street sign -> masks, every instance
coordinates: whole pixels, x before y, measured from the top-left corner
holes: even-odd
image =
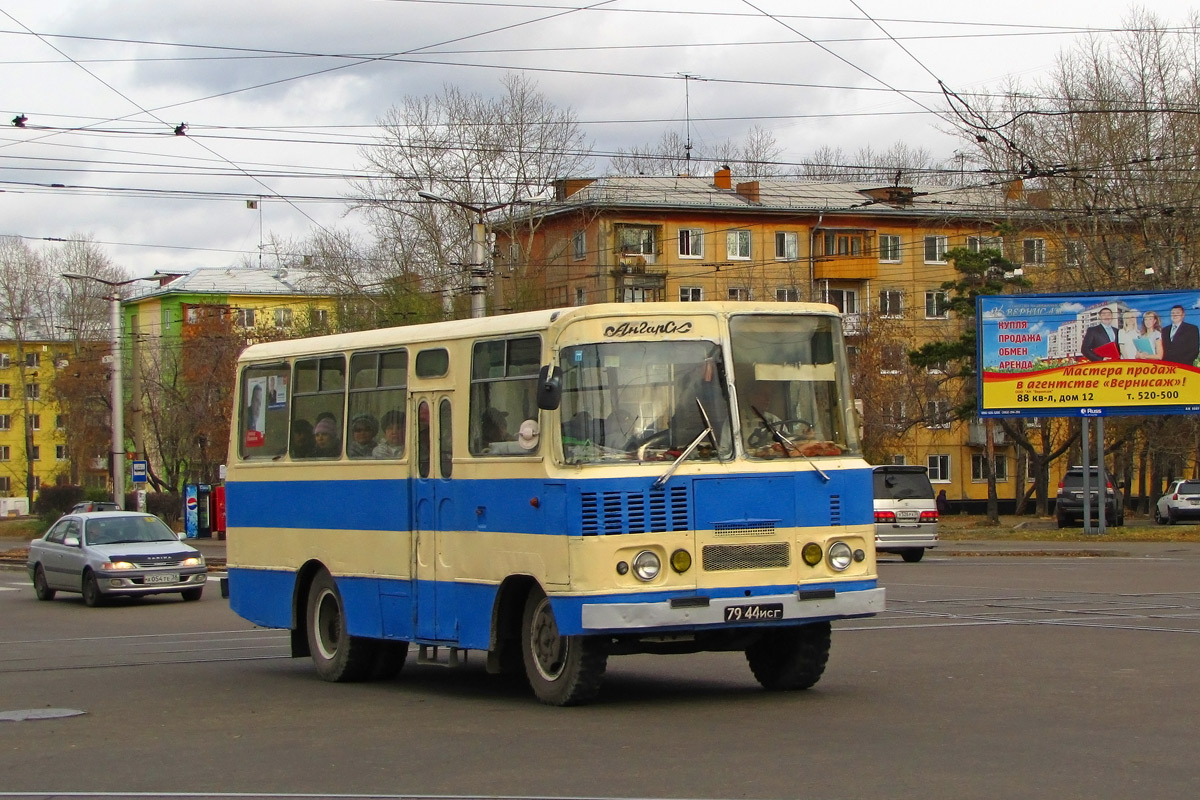
[[[147,482],[147,474],[148,462],[145,460],[133,460],[131,466],[131,479],[134,484],[143,484]]]

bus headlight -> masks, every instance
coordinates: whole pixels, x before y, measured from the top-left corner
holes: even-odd
[[[804,545],[802,549],[802,557],[805,563],[811,567],[814,567],[822,561],[823,553],[821,546],[813,541]]]
[[[853,555],[851,548],[844,542],[836,542],[830,548],[828,554],[828,560],[831,568],[838,572],[843,571],[848,568],[852,561]]]
[[[647,550],[638,553],[632,560],[632,569],[635,576],[640,580],[647,582],[654,580],[658,575],[661,569],[661,562],[658,556],[651,551]]]
[[[692,566],[692,558],[689,552],[683,549],[678,549],[672,553],[670,561],[672,567],[676,572],[681,574],[686,572]]]

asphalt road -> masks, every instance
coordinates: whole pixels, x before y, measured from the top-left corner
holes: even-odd
[[[930,555],[918,565],[885,558],[880,570],[889,594],[885,615],[836,625],[830,664],[822,681],[807,693],[771,694],[759,689],[740,654],[614,657],[597,704],[569,709],[541,707],[522,686],[485,674],[477,655],[461,670],[409,664],[396,682],[336,686],[318,681],[307,659],[290,660],[284,633],[256,629],[234,616],[213,585],[199,604],[169,596],[90,610],[70,594],[46,604],[35,600],[22,571],[0,571],[0,716],[61,709],[85,712],[77,716],[0,722],[0,798],[81,796],[272,797],[300,794],[349,797],[476,796],[735,798],[1196,798],[1200,792],[1200,545],[1163,544],[1113,550],[1106,558]]]

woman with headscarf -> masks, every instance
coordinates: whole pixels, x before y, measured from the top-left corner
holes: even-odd
[[[313,429],[315,444],[313,456],[320,458],[338,458],[341,453],[341,444],[336,425],[332,416],[319,415],[318,420]]]

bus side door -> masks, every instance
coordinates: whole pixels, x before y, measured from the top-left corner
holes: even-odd
[[[453,436],[451,420],[451,396],[449,392],[432,392],[414,395],[417,425],[417,452],[413,461],[416,472],[412,483],[414,495],[413,572],[415,579],[414,627],[417,639],[452,641],[457,638],[457,620],[455,609],[454,565],[448,561],[449,552],[443,527],[455,519],[450,481],[453,465]]]

